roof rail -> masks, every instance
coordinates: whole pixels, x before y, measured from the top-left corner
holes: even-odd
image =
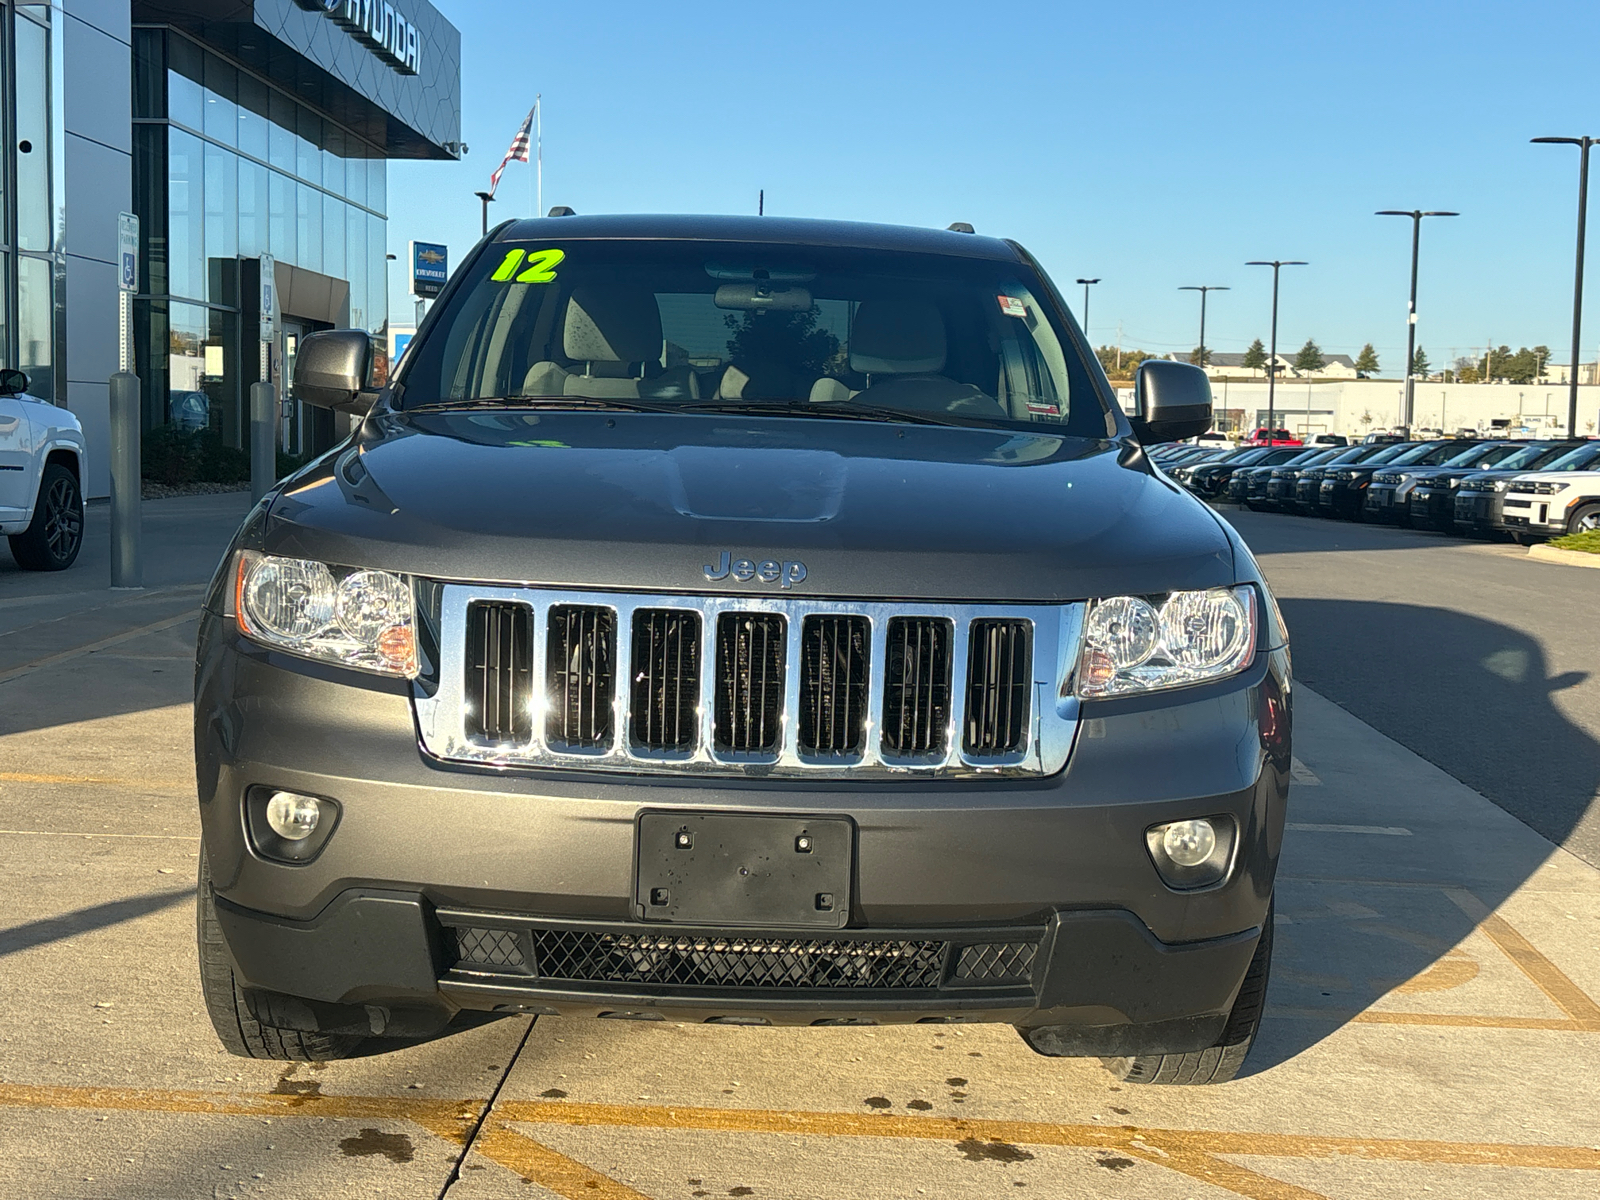
[[[970,223],[958,221],[952,223],[947,227],[948,231],[970,234],[975,232],[974,228]]]

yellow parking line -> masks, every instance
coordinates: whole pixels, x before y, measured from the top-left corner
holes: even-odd
[[[538,1185],[568,1200],[651,1200],[642,1194],[610,1177],[560,1153],[501,1122],[496,1122],[492,1128],[486,1128],[472,1146],[475,1151],[522,1176],[524,1180]]]
[[[1376,1024],[1514,1030],[1541,1030],[1565,1032],[1596,1032],[1590,1025],[1566,1018],[1545,1018],[1485,1015],[1416,1013],[1379,1010],[1353,1010],[1309,1006],[1287,1007],[1269,1007],[1265,1015],[1269,1019],[1306,1019],[1345,1023]]]
[[[199,609],[194,609],[170,618],[154,622],[108,637],[26,663],[0,673],[0,685],[39,670],[130,641],[145,635],[162,631],[199,618]]]
[[[1524,974],[1532,982],[1559,1008],[1578,1024],[1588,1030],[1600,1031],[1600,1006],[1502,917],[1491,911],[1472,892],[1459,888],[1447,888],[1446,894]]]
[[[1340,1155],[1374,1160],[1600,1171],[1600,1149],[1581,1147],[1349,1137],[1322,1137],[1294,1134],[1158,1129],[1124,1126],[1074,1125],[1035,1122],[848,1113],[678,1108],[655,1105],[616,1105],[538,1100],[499,1102],[495,1113],[507,1120],[536,1124],[702,1130],[717,1132],[945,1140],[973,1138],[997,1142],[1128,1150],[1140,1143],[1168,1152],[1295,1158],[1326,1158]]]

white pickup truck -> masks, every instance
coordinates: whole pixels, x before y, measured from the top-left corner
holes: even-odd
[[[63,570],[74,564],[82,544],[84,524],[82,485],[86,470],[85,438],[79,420],[71,411],[26,395],[27,378],[21,371],[0,369],[0,534],[7,535],[12,556],[21,568],[33,570]]]

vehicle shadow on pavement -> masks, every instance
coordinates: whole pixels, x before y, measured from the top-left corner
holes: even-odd
[[[42,945],[121,924],[193,899],[195,890],[191,887],[142,895],[82,908],[68,913],[0,930],[0,958]]]
[[[1600,743],[1561,714],[1550,697],[1587,677],[1580,671],[1549,677],[1539,645],[1518,630],[1448,610],[1377,602],[1284,600],[1297,682],[1317,692],[1297,703],[1297,746],[1309,759],[1292,788],[1277,894],[1276,947],[1266,1020],[1244,1073],[1260,1074],[1301,1054],[1350,1023],[1449,1027],[1582,1029],[1594,1024],[1599,1009],[1508,922],[1492,914],[1537,872],[1554,868],[1549,844],[1591,836],[1600,818]]]

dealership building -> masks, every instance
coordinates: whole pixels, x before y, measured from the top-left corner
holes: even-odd
[[[299,338],[316,329],[357,326],[387,345],[387,162],[392,159],[449,159],[460,155],[459,32],[424,0],[0,0],[5,26],[4,118],[10,135],[0,186],[0,362],[27,372],[30,394],[70,407],[83,421],[91,452],[87,496],[108,494],[109,378],[119,364],[118,213],[132,212],[140,218],[139,267],[132,304],[132,352],[142,384],[144,427],[210,425],[229,445],[246,446],[249,385],[269,376],[284,399],[280,443],[294,453],[323,449],[336,437],[330,413],[299,407],[283,390]],[[276,283],[278,321],[262,351],[263,255]]]

